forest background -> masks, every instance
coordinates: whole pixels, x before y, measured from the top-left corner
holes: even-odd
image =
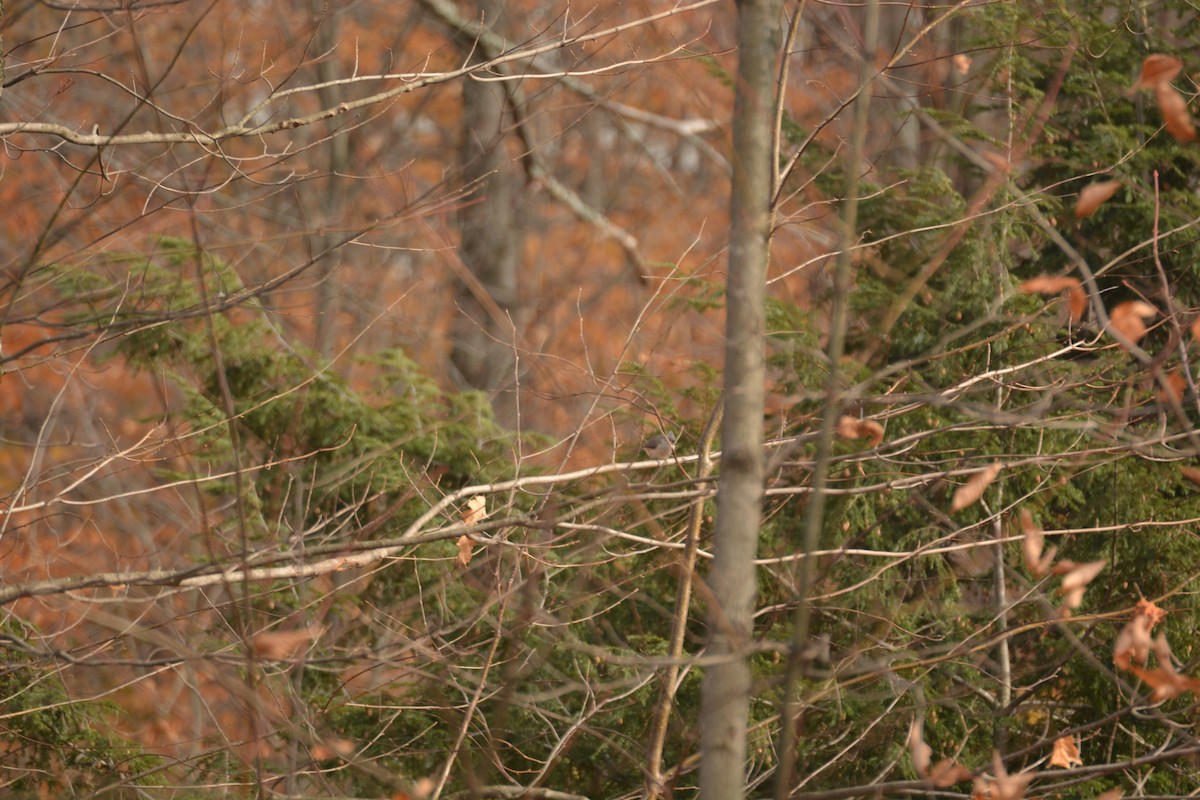
[[[1196,707],[1200,409],[1190,358],[1200,326],[1193,74],[1200,74],[1198,13],[1188,2],[552,2],[486,0],[322,3],[6,0],[0,8],[0,340],[0,474],[5,486],[0,538],[0,787],[13,797],[803,797],[1192,797],[1197,779]],[[679,438],[668,458],[647,459],[643,439],[668,431]]]

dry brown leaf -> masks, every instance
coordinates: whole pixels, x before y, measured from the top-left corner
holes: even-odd
[[[1181,370],[1174,370],[1165,376],[1165,380],[1158,391],[1157,395],[1160,402],[1164,404],[1175,403],[1181,402],[1187,387],[1187,382]]]
[[[1181,466],[1180,471],[1183,477],[1194,484],[1200,487],[1200,469],[1187,466]]]
[[[1200,688],[1200,681],[1178,673],[1175,669],[1168,642],[1164,634],[1160,634],[1154,641],[1153,648],[1158,664],[1154,669],[1144,669],[1134,666],[1129,666],[1129,671],[1152,688],[1151,700],[1155,702],[1172,699],[1186,692],[1197,692]]]
[[[982,471],[972,476],[967,483],[956,490],[952,498],[951,513],[961,510],[973,504],[979,500],[988,486],[994,481],[1003,467],[1000,462],[995,462]]]
[[[1133,616],[1120,632],[1114,647],[1114,663],[1119,669],[1130,670],[1133,660],[1144,665],[1147,661],[1151,645],[1151,629],[1165,618],[1166,612],[1152,602],[1142,599],[1135,607]]]
[[[990,779],[982,776],[976,778],[973,787],[972,800],[1023,800],[1026,789],[1034,776],[1033,772],[1021,773],[1011,776],[1006,772],[998,752],[994,751],[993,764],[994,778]]]
[[[267,660],[280,660],[292,658],[324,632],[324,626],[311,625],[304,628],[288,631],[261,632],[251,637],[249,641],[250,648],[256,658]]]
[[[1082,219],[1092,216],[1104,202],[1111,198],[1116,191],[1121,187],[1121,182],[1114,180],[1094,182],[1083,188],[1074,208],[1075,218]]]
[[[1060,611],[1062,618],[1070,618],[1072,610],[1078,608],[1082,603],[1086,587],[1076,587],[1069,590],[1060,590],[1059,594],[1063,595],[1063,605]]]
[[[940,788],[947,788],[961,782],[972,779],[974,775],[973,771],[954,760],[949,758],[945,758],[940,760],[930,768],[928,775],[924,778],[934,786]]]
[[[1057,552],[1057,548],[1051,547],[1043,556],[1044,540],[1043,530],[1034,521],[1031,514],[1025,509],[1021,509],[1020,516],[1023,533],[1023,553],[1027,567],[1034,576],[1039,578],[1044,577],[1049,573],[1053,559]]]
[[[1116,305],[1109,314],[1111,327],[1126,339],[1135,344],[1144,336],[1147,331],[1145,321],[1158,315],[1158,311],[1154,306],[1142,301],[1127,301]]]
[[[473,552],[473,544],[470,538],[466,535],[462,535],[456,540],[456,544],[458,552],[456,558],[457,563],[464,567],[468,566],[472,558]]]
[[[355,743],[348,739],[334,738],[327,741],[314,743],[310,749],[310,754],[314,760],[326,760],[338,757],[350,757],[356,748]]]
[[[1121,800],[1124,796],[1124,791],[1119,789],[1111,789],[1097,796],[1094,800]]]
[[[486,499],[484,495],[474,495],[466,501],[466,507],[462,514],[462,521],[468,525],[474,525],[486,519],[487,515],[486,506]]]
[[[1145,58],[1138,78],[1130,91],[1146,88],[1152,88],[1172,80],[1179,74],[1183,66],[1182,60],[1176,57],[1163,54],[1151,54]]]
[[[974,772],[950,758],[944,758],[931,766],[932,750],[923,739],[923,724],[921,720],[915,719],[910,725],[909,740],[910,755],[916,772],[920,778],[939,788],[946,788],[955,784],[972,778]]]
[[[1106,559],[1075,565],[1064,575],[1059,592],[1063,594],[1086,587],[1104,568],[1107,563]]]
[[[1060,767],[1068,769],[1078,766],[1083,766],[1077,744],[1072,736],[1064,736],[1055,740],[1052,747],[1052,751],[1048,764],[1053,767]]]
[[[914,769],[918,775],[923,778],[927,775],[931,764],[932,749],[923,739],[923,722],[919,719],[914,719],[910,726],[908,742]]]
[[[1164,620],[1167,614],[1166,611],[1151,601],[1140,599],[1135,606],[1134,614],[1145,616],[1149,619],[1150,627],[1152,628]]]
[[[1162,82],[1154,87],[1156,97],[1164,123],[1169,133],[1179,142],[1190,142],[1196,139],[1196,130],[1187,108],[1187,103],[1184,97],[1168,83]]]
[[[839,420],[837,426],[837,433],[840,437],[848,439],[868,439],[869,446],[876,447],[882,442],[884,435],[884,429],[880,423],[871,419],[862,419],[848,415],[843,415]]]
[[[1074,324],[1081,320],[1087,309],[1087,296],[1079,280],[1068,276],[1055,276],[1041,275],[1023,282],[1018,287],[1019,292],[1027,294],[1038,294],[1044,296],[1055,296],[1067,291],[1070,319]]]

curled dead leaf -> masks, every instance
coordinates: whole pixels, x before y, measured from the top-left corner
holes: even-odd
[[[473,552],[473,544],[470,538],[466,535],[461,535],[456,541],[457,553],[455,560],[459,565],[464,567],[468,566],[472,558]]]
[[[1021,508],[1020,517],[1024,537],[1022,545],[1026,566],[1033,575],[1038,578],[1045,577],[1049,572],[1053,559],[1057,552],[1057,548],[1053,547],[1043,555],[1044,541],[1044,532],[1034,521],[1029,511]]]
[[[950,758],[945,758],[940,760],[931,767],[925,779],[934,786],[940,788],[946,788],[973,778],[974,772],[970,769]]]
[[[1147,331],[1146,321],[1157,316],[1158,310],[1152,305],[1143,301],[1126,301],[1115,306],[1109,314],[1111,328],[1131,343],[1137,344]],[[1124,342],[1120,343],[1125,346]]]
[[[1131,670],[1131,663],[1135,661],[1142,664],[1147,662],[1152,643],[1150,636],[1152,628],[1165,618],[1166,612],[1152,602],[1143,599],[1139,601],[1130,620],[1119,633],[1114,648],[1114,663],[1119,669]]]
[[[1131,665],[1128,670],[1152,688],[1151,701],[1156,702],[1172,699],[1184,693],[1200,691],[1200,681],[1178,673],[1175,669],[1169,645],[1164,634],[1160,634],[1154,641],[1153,646],[1158,665],[1152,669],[1144,669]]]
[[[1146,88],[1152,88],[1172,80],[1181,72],[1183,65],[1182,60],[1176,57],[1163,54],[1151,54],[1145,58],[1138,78],[1132,87],[1130,91]]]
[[[1083,219],[1092,216],[1104,202],[1111,198],[1116,191],[1121,187],[1121,182],[1114,180],[1094,182],[1083,188],[1074,208],[1074,214],[1077,219]]]
[[[1072,562],[1064,562],[1064,564],[1071,564],[1071,568],[1065,572],[1059,592],[1064,594],[1080,588],[1085,588],[1104,568],[1107,564],[1106,559],[1076,565]],[[1055,572],[1060,572],[1056,567]]]
[[[484,495],[474,495],[466,501],[465,508],[462,514],[462,521],[468,525],[474,525],[484,520],[488,515],[486,509],[486,499]]]
[[[838,436],[847,439],[867,439],[869,446],[876,447],[882,442],[884,435],[884,429],[880,423],[871,419],[862,419],[848,415],[839,418],[836,431]]]
[[[1079,280],[1069,276],[1057,276],[1041,275],[1025,281],[1018,286],[1018,292],[1026,294],[1038,294],[1044,296],[1055,296],[1067,292],[1070,321],[1076,323],[1081,320],[1087,309],[1087,296]]]
[[[1000,462],[995,462],[988,467],[972,476],[967,483],[956,490],[952,498],[951,513],[959,511],[975,503],[982,497],[984,492],[1000,473],[1002,466]]]
[[[1050,758],[1048,764],[1053,767],[1060,767],[1068,769],[1078,766],[1084,766],[1077,745],[1073,736],[1063,736],[1054,741]]]
[[[993,767],[994,777],[990,779],[984,776],[977,777],[974,782],[972,800],[1023,800],[1027,788],[1034,776],[1033,772],[1021,773],[1010,776],[1005,769],[998,752],[994,751],[993,758]]]
[[[908,744],[914,768],[920,778],[939,788],[946,788],[955,784],[972,778],[974,773],[968,768],[949,758],[945,758],[931,765],[932,749],[923,739],[923,722],[915,718],[910,727]]]
[[[1196,139],[1196,130],[1187,108],[1187,103],[1183,96],[1167,82],[1161,82],[1154,86],[1155,95],[1167,130],[1178,142],[1190,142]]]

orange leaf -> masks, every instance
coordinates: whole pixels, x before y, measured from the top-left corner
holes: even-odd
[[[869,446],[876,447],[882,442],[884,435],[884,429],[880,423],[871,419],[861,419],[848,415],[844,415],[839,420],[837,426],[837,433],[840,437],[848,439],[868,439]]]
[[[952,498],[951,513],[961,510],[973,504],[979,500],[988,486],[994,481],[1003,467],[998,461],[971,477],[966,484],[956,490]]]
[[[1043,531],[1034,521],[1031,514],[1025,509],[1021,509],[1020,514],[1021,522],[1024,535],[1023,544],[1023,553],[1027,567],[1035,577],[1043,577],[1049,573],[1051,564],[1058,549],[1052,547],[1043,558],[1044,536]]]
[[[1145,665],[1151,648],[1150,632],[1153,627],[1165,618],[1166,612],[1151,602],[1143,599],[1135,607],[1133,616],[1120,632],[1114,646],[1114,664],[1120,669],[1131,670],[1131,662],[1136,661]]]
[[[1023,282],[1018,287],[1019,292],[1027,294],[1038,294],[1044,296],[1054,296],[1064,292],[1068,292],[1068,303],[1070,319],[1073,323],[1078,322],[1083,316],[1087,308],[1087,296],[1079,280],[1068,276],[1055,276],[1041,275]]]
[[[1180,471],[1184,478],[1197,485],[1200,486],[1200,469],[1186,466],[1181,466]]]
[[[1191,323],[1190,330],[1194,338],[1200,339],[1200,317],[1198,317]]]
[[[1075,218],[1082,219],[1092,216],[1104,202],[1111,198],[1116,191],[1121,187],[1121,182],[1114,180],[1095,182],[1083,188],[1074,208]]]
[[[251,637],[249,641],[250,648],[256,657],[265,660],[281,660],[294,657],[298,652],[319,637],[324,631],[323,626],[311,625],[304,628],[288,631],[261,632]]]
[[[1155,85],[1155,95],[1166,127],[1169,133],[1179,142],[1190,142],[1196,138],[1196,130],[1187,109],[1187,103],[1183,96],[1168,83],[1163,82]]]
[[[1158,310],[1153,306],[1142,301],[1127,301],[1116,305],[1109,314],[1111,327],[1126,339],[1135,344],[1144,336],[1147,331],[1145,320],[1151,319],[1158,314]]]
[[[455,560],[463,567],[468,566],[472,558],[473,545],[471,539],[466,535],[461,535],[456,542],[458,553]]]
[[[466,507],[462,514],[462,521],[468,525],[474,525],[485,519],[488,515],[486,509],[486,498],[482,495],[475,495],[468,499],[466,503]]]
[[[1163,54],[1151,54],[1145,58],[1139,77],[1130,91],[1146,88],[1153,88],[1172,80],[1179,74],[1183,66],[1182,60],[1176,57]]]
[[[1159,401],[1165,404],[1173,402],[1177,403],[1181,401],[1187,386],[1187,382],[1181,370],[1174,370],[1166,375],[1161,387],[1158,391],[1158,397]]]
[[[1180,674],[1175,669],[1168,643],[1164,634],[1160,634],[1154,642],[1154,650],[1158,664],[1154,669],[1143,669],[1132,666],[1128,670],[1142,680],[1153,689],[1151,699],[1155,702],[1174,698],[1186,692],[1195,692],[1200,690],[1200,681]]]
[[[1052,747],[1052,751],[1048,764],[1053,767],[1070,768],[1083,765],[1078,748],[1073,736],[1064,736],[1055,740]]]

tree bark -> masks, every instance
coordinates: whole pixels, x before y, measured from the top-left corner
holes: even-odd
[[[714,562],[710,575],[711,597],[708,656],[717,660],[705,673],[701,714],[700,795],[708,800],[743,798],[747,724],[751,678],[748,658],[756,590],[754,565],[763,491],[764,330],[765,275],[768,260],[771,216],[773,90],[780,39],[781,0],[742,0],[738,4],[739,58],[733,125],[733,165],[727,306],[722,474],[718,491]]]
[[[521,240],[515,202],[518,173],[504,146],[507,121],[504,90],[499,83],[468,79],[463,82],[463,138],[460,151],[463,185],[471,191],[458,217],[461,233],[460,257],[471,277],[461,282],[455,296],[461,313],[456,319],[451,361],[466,386],[497,393],[512,382],[515,360],[512,341],[511,312],[517,301],[517,264]],[[493,395],[493,408],[502,424],[516,424],[514,386],[511,391]],[[494,30],[503,8],[503,0],[477,0],[477,17]],[[485,60],[475,42],[463,40],[463,48],[474,53],[474,61]]]

